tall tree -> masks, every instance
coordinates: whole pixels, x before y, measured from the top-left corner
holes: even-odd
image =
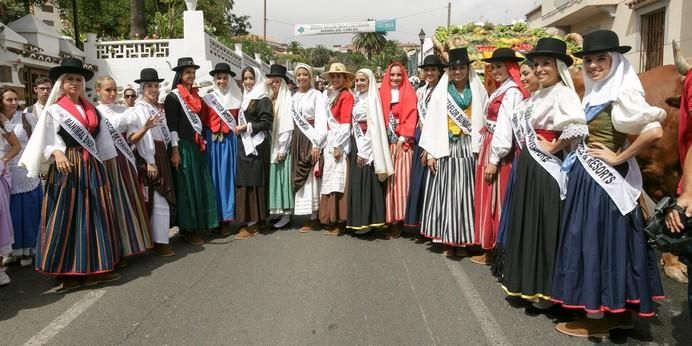
[[[376,32],[370,33],[357,33],[353,36],[352,43],[354,47],[358,50],[364,50],[369,61],[371,58],[373,53],[377,53],[381,51],[384,47],[386,42],[387,42],[386,33]]]
[[[302,44],[300,42],[296,41],[290,41],[288,45],[288,52],[292,53],[293,54],[301,54],[303,50]]]
[[[130,38],[139,37],[141,38],[145,36],[146,32],[146,22],[144,17],[145,5],[145,0],[130,0],[130,32],[129,34]]]
[[[230,36],[244,36],[249,34],[249,30],[253,27],[252,26],[249,20],[250,17],[246,15],[238,15],[231,13],[229,13],[226,19],[227,20],[227,24],[229,28],[229,32]]]
[[[312,66],[318,67],[322,67],[326,65],[330,60],[333,54],[333,52],[327,48],[322,45],[318,45],[313,48],[309,48],[307,53]]]

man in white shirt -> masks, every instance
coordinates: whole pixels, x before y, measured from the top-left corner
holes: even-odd
[[[34,121],[36,121],[41,113],[48,98],[51,90],[52,86],[51,80],[47,78],[38,78],[35,83],[35,85],[33,88],[34,93],[37,95],[38,101],[34,104],[27,108],[23,111],[25,115],[29,118],[33,118]]]

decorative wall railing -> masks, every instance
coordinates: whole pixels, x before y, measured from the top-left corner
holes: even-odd
[[[97,59],[121,59],[144,58],[169,58],[169,40],[129,40],[127,41],[118,41],[96,42],[95,45]]]

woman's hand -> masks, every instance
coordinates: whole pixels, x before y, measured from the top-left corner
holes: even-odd
[[[432,174],[436,174],[437,172],[437,160],[434,158],[429,158],[427,161],[427,165],[429,168]]]
[[[235,127],[234,130],[233,129],[235,135],[238,135],[244,133],[247,129],[247,124],[243,125],[240,125]]]
[[[56,167],[61,174],[67,174],[71,172],[73,165],[68,159],[62,151],[56,150],[52,153],[52,154],[55,160]]]
[[[154,179],[158,176],[158,172],[157,167],[155,164],[147,164],[147,175],[150,179]]]
[[[394,157],[397,158],[404,152],[404,142],[402,141],[397,141],[394,154]]]
[[[279,153],[278,155],[277,153],[277,161],[279,162],[283,162],[286,158],[286,154]]]
[[[426,166],[427,162],[427,152],[425,150],[421,150],[420,156],[419,158],[422,166]]]
[[[622,160],[620,160],[619,155],[608,148],[604,145],[597,142],[592,142],[587,150],[589,154],[596,158],[600,159],[608,164],[612,166],[616,166],[622,163]]]
[[[497,172],[497,166],[491,163],[487,163],[485,167],[484,174],[485,182],[489,184],[493,182],[495,180],[495,176]]]
[[[144,126],[146,129],[150,129],[155,127],[162,121],[163,121],[162,113],[160,112],[150,117],[149,117],[146,122]]]
[[[179,168],[181,161],[181,160],[178,148],[176,147],[174,147],[172,151],[172,154],[170,160],[173,167],[174,168],[177,170]]]
[[[339,161],[342,157],[342,152],[340,148],[338,147],[334,147],[333,150],[333,154],[335,161]]]
[[[357,164],[359,168],[361,168],[366,165],[366,160],[362,158],[359,155],[357,158]]]
[[[315,164],[319,161],[320,155],[320,149],[316,147],[313,147],[311,153],[312,163]]]

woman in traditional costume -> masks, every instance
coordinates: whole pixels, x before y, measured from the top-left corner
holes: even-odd
[[[179,58],[177,66],[173,68],[176,73],[172,83],[173,90],[166,97],[164,103],[165,114],[171,135],[171,164],[174,170],[173,174],[175,181],[178,223],[180,231],[187,242],[196,245],[201,245],[205,242],[198,233],[203,230],[213,229],[219,226],[216,200],[212,181],[208,166],[208,159],[204,152],[206,148],[206,142],[203,137],[203,124],[199,115],[202,111],[204,103],[198,93],[198,88],[194,86],[196,71],[199,67],[190,57]]]
[[[368,233],[374,228],[383,227],[385,223],[385,207],[383,182],[394,173],[394,169],[389,148],[382,110],[382,106],[377,89],[377,83],[374,73],[369,69],[360,69],[355,76],[356,97],[352,113],[352,131],[350,147],[353,154],[349,156],[349,183],[347,228],[355,230],[355,234],[360,235]]]
[[[415,132],[415,139],[416,143],[413,153],[408,198],[405,215],[404,226],[414,228],[420,227],[420,221],[423,204],[425,184],[428,172],[427,163],[424,151],[418,144],[425,121],[429,104],[433,91],[438,84],[440,78],[444,72],[444,65],[437,55],[429,55],[424,59],[423,64],[418,66],[423,70],[423,74],[426,84],[417,90],[418,123]]]
[[[445,248],[443,252],[444,256],[468,256],[465,246],[473,244],[473,221],[474,177],[475,159],[473,149],[473,135],[481,130],[479,120],[483,120],[483,105],[487,98],[487,93],[480,79],[472,68],[466,47],[449,50],[449,69],[439,80],[439,86],[433,90],[427,109],[426,120],[421,132],[419,145],[427,155],[426,160],[429,171],[426,181],[420,232],[425,237],[443,244]]]
[[[490,264],[490,258],[487,253],[494,248],[502,210],[502,204],[514,156],[513,137],[510,119],[520,102],[528,97],[528,92],[521,86],[518,62],[524,59],[516,56],[514,50],[507,48],[499,48],[494,51],[491,57],[482,60],[490,64],[496,88],[485,105],[481,147],[475,171],[475,191],[474,208],[475,212],[474,233],[474,245],[479,246],[484,253],[471,258],[472,262],[480,264]]]
[[[318,227],[318,215],[320,199],[320,182],[321,178],[320,163],[320,153],[325,141],[327,130],[327,108],[323,94],[312,87],[313,76],[311,67],[305,64],[298,63],[293,71],[299,89],[292,97],[291,113],[294,124],[290,147],[292,187],[295,198],[294,215],[308,215],[308,220],[300,229],[299,233],[310,233]]]
[[[104,162],[108,171],[111,182],[111,191],[113,199],[116,229],[115,236],[119,246],[119,256],[126,257],[142,253],[153,247],[151,236],[150,222],[136,164],[136,158],[126,138],[129,131],[140,132],[135,135],[139,138],[154,125],[152,121],[148,126],[140,128],[136,116],[125,107],[115,103],[117,95],[117,87],[115,82],[110,76],[102,76],[96,80],[96,91],[100,98],[100,102],[97,108],[102,116],[106,118],[108,125],[106,129],[115,144],[118,154],[115,159]]]
[[[92,104],[84,98],[85,82],[93,77],[93,72],[84,68],[80,59],[67,58],[49,71],[49,77],[55,82],[49,98],[20,160],[19,165],[26,168],[30,177],[36,178],[41,174],[47,173],[36,259],[36,270],[42,273],[60,277],[63,289],[74,289],[83,283],[88,286],[120,279],[119,274],[112,272],[118,260],[116,246],[113,198],[111,194],[111,184],[104,161],[116,157],[117,153],[107,128],[106,121]]]
[[[290,218],[294,205],[294,198],[291,183],[291,157],[289,153],[293,130],[292,105],[292,95],[287,83],[289,79],[286,73],[286,67],[275,64],[270,66],[270,73],[265,76],[270,79],[273,97],[273,121],[269,178],[269,213],[280,218],[271,226],[277,230],[290,224]]]
[[[534,50],[526,54],[527,58],[533,60],[541,88],[521,118],[525,125],[525,143],[516,162],[516,179],[509,204],[509,216],[501,282],[506,292],[512,296],[518,296],[533,302],[535,307],[540,309],[549,307],[553,273],[558,242],[558,235],[562,213],[561,191],[564,191],[564,182],[560,167],[563,148],[572,140],[589,135],[579,98],[574,89],[568,68],[574,60],[566,54],[566,42],[552,38],[544,38],[539,40]]]
[[[384,122],[389,143],[389,149],[394,167],[394,174],[385,181],[385,222],[390,226],[386,235],[390,240],[400,237],[402,224],[405,218],[406,205],[408,201],[411,175],[411,168],[413,160],[413,148],[416,125],[418,121],[417,98],[415,91],[409,80],[405,69],[401,63],[395,62],[389,66],[385,72],[379,92],[383,110]]]
[[[35,254],[36,238],[40,227],[41,207],[41,202],[43,195],[43,189],[38,178],[28,176],[25,167],[18,166],[18,162],[32,134],[38,119],[39,114],[31,112],[24,112],[18,111],[17,94],[9,89],[3,89],[0,93],[2,100],[2,115],[6,117],[7,121],[4,126],[7,133],[13,132],[22,148],[12,159],[6,162],[5,171],[11,175],[10,206],[10,211],[14,233],[14,241],[11,256],[4,259],[19,259],[21,266],[30,266],[33,262],[33,258]],[[6,142],[0,150],[0,157],[9,153],[12,146],[6,137]]]
[[[564,307],[585,310],[587,319],[557,324],[556,329],[563,334],[584,337],[607,337],[610,329],[633,329],[632,315],[626,308],[634,308],[640,316],[655,316],[654,300],[664,298],[654,251],[647,244],[643,217],[638,201],[642,188],[641,173],[635,159],[637,154],[662,137],[663,133],[660,123],[666,118],[664,109],[650,106],[645,99],[644,90],[636,73],[623,54],[630,50],[630,46],[620,46],[617,34],[609,30],[598,30],[584,36],[583,50],[575,55],[583,58],[585,90],[583,103],[589,130],[589,136],[578,143],[575,160],[565,160],[571,166],[563,215],[551,299]],[[628,143],[628,135],[638,136],[632,143]]]
[[[232,132],[233,128],[237,125],[237,118],[242,98],[242,92],[234,79],[235,74],[227,63],[218,63],[210,73],[214,80],[214,88],[202,98],[206,106],[203,111],[204,137],[207,144],[206,152],[217,204],[217,217],[222,226],[220,232],[221,236],[225,237],[231,235],[230,224],[235,218],[235,193],[237,138]]]
[[[530,97],[521,101],[510,118],[511,128],[513,133],[515,153],[514,154],[514,161],[507,182],[502,207],[505,212],[501,214],[500,219],[496,244],[491,253],[491,272],[500,280],[502,276],[504,262],[504,247],[507,240],[509,213],[509,209],[512,193],[515,187],[517,162],[521,149],[525,143],[525,121],[523,117],[527,114],[527,112],[534,99]],[[529,60],[525,60],[520,67],[520,80],[523,88],[533,95],[540,87],[538,79],[534,72],[533,62]]]
[[[322,77],[329,79],[331,88],[327,94],[327,124],[328,128],[326,142],[322,154],[324,165],[322,171],[321,194],[319,210],[321,224],[325,226],[324,234],[332,236],[339,235],[343,229],[347,220],[348,206],[348,157],[350,149],[350,136],[354,98],[350,88],[354,78],[354,74],[348,71],[343,63],[332,63],[328,72],[323,72]]]
[[[144,185],[144,195],[147,201],[148,213],[149,214],[155,253],[160,256],[167,257],[176,255],[169,243],[169,229],[176,224],[176,199],[173,172],[168,154],[168,149],[171,145],[172,140],[170,131],[166,123],[166,119],[162,105],[158,103],[160,92],[160,84],[164,80],[159,78],[157,70],[150,68],[146,68],[140,71],[140,78],[134,81],[139,85],[139,98],[130,110],[139,126],[130,128],[128,132],[128,140],[136,145],[136,152],[139,175]],[[143,128],[151,127],[140,139],[137,135]]]
[[[235,127],[234,132],[238,137],[239,144],[237,149],[236,182],[236,216],[238,221],[245,224],[234,238],[238,240],[246,239],[258,234],[258,223],[264,220],[267,216],[267,190],[269,170],[270,139],[273,117],[273,106],[268,93],[264,75],[255,67],[245,67],[241,73],[244,89],[241,107],[238,118],[238,126]]]
[[[11,163],[18,155],[22,149],[21,144],[14,131],[14,126],[22,126],[15,123],[17,118],[21,119],[22,113],[17,111],[18,105],[17,94],[12,90],[8,88],[0,88],[0,98],[2,102],[0,112],[0,259],[11,254],[15,240],[15,232],[13,229],[14,222],[10,207],[12,184],[11,176],[13,171]],[[11,281],[0,261],[0,286],[8,285]],[[34,201],[36,204],[32,206],[32,209],[38,209],[39,201]]]

